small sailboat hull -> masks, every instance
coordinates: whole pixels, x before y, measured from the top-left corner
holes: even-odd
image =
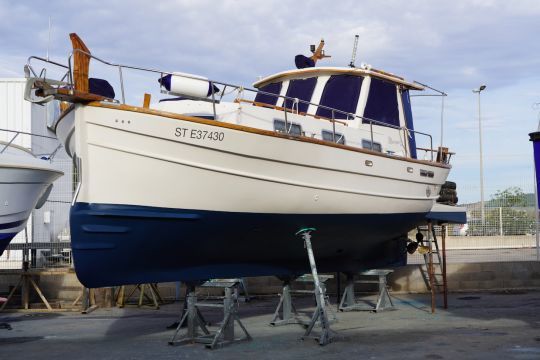
[[[39,204],[44,202],[49,192],[49,188],[54,180],[63,174],[46,161],[34,158],[31,154],[26,151],[19,148],[10,147],[4,153],[0,155],[0,255],[5,249],[11,240],[22,230],[23,230],[32,211]]]

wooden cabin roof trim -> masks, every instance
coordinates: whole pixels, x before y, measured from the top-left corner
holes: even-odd
[[[311,76],[315,76],[333,74],[350,74],[360,76],[370,76],[386,80],[406,87],[415,90],[424,90],[424,87],[418,84],[407,81],[395,75],[374,69],[349,68],[333,67],[312,67],[314,68],[309,68],[286,71],[271,75],[261,79],[253,84],[254,87],[258,88],[269,83],[297,78],[301,78]]]

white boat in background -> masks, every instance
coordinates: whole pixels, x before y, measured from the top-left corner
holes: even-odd
[[[10,141],[0,141],[0,256],[14,236],[25,228],[28,219],[33,209],[42,207],[52,189],[52,182],[64,174],[56,168],[49,162],[55,153],[37,156],[24,147],[14,144],[13,140],[19,135],[39,136],[22,132],[0,129],[0,131],[7,131],[13,135]]]
[[[448,148],[433,149],[431,136],[414,130],[409,92],[425,88],[395,75],[366,66],[360,68],[314,67],[316,61],[324,57],[321,43],[311,58],[296,57],[299,69],[275,74],[255,83],[255,90],[181,73],[166,72],[107,63],[93,56],[77,35],[71,34],[74,53],[65,65],[32,56],[25,69],[27,76],[27,99],[35,102],[64,101],[63,111],[55,124],[56,133],[77,166],[80,184],[73,200],[70,222],[75,268],[80,281],[88,287],[168,281],[267,275],[294,276],[309,271],[302,242],[294,234],[302,227],[316,227],[314,246],[319,270],[353,272],[367,268],[405,264],[407,232],[424,222],[450,170]],[[121,103],[115,99],[114,89],[107,81],[88,77],[90,59],[119,68],[144,71],[156,74],[163,93],[175,96],[152,104],[148,95],[141,106],[127,105],[121,78]],[[65,70],[65,76],[58,80],[46,79],[37,74],[50,73],[32,69],[31,62],[38,60]],[[416,146],[420,136],[424,139],[425,147]],[[424,151],[427,159],[419,159],[417,152]]]

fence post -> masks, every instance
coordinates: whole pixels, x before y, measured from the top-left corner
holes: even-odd
[[[500,236],[503,236],[503,224],[502,211],[502,207],[499,207],[499,230]]]

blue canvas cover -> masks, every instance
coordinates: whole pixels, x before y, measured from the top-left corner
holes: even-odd
[[[309,102],[310,101],[315,87],[317,82],[317,77],[311,77],[313,78],[290,80],[286,95],[286,96],[292,98],[297,98],[301,100]],[[306,113],[310,104],[298,102],[298,112],[302,113]],[[292,109],[293,107],[293,101],[286,99],[285,102],[285,107]],[[296,111],[296,104],[294,108]]]
[[[372,78],[366,106],[364,113],[364,117],[380,122],[399,127],[399,115],[396,85],[376,78]],[[368,123],[370,122],[364,119],[363,123]]]
[[[347,113],[355,113],[363,78],[358,76],[350,75],[332,75],[326,84],[319,104],[322,105],[340,110]],[[328,118],[332,118],[332,113],[330,110],[318,107],[316,115]],[[346,119],[348,115],[341,113],[334,112],[334,119]]]
[[[263,103],[271,105],[276,105],[278,98],[278,96],[274,96],[265,94],[258,92],[256,96],[254,101],[256,102]],[[259,90],[268,93],[279,95],[281,90],[282,84],[281,82],[277,82],[275,83],[271,83],[259,88]]]

